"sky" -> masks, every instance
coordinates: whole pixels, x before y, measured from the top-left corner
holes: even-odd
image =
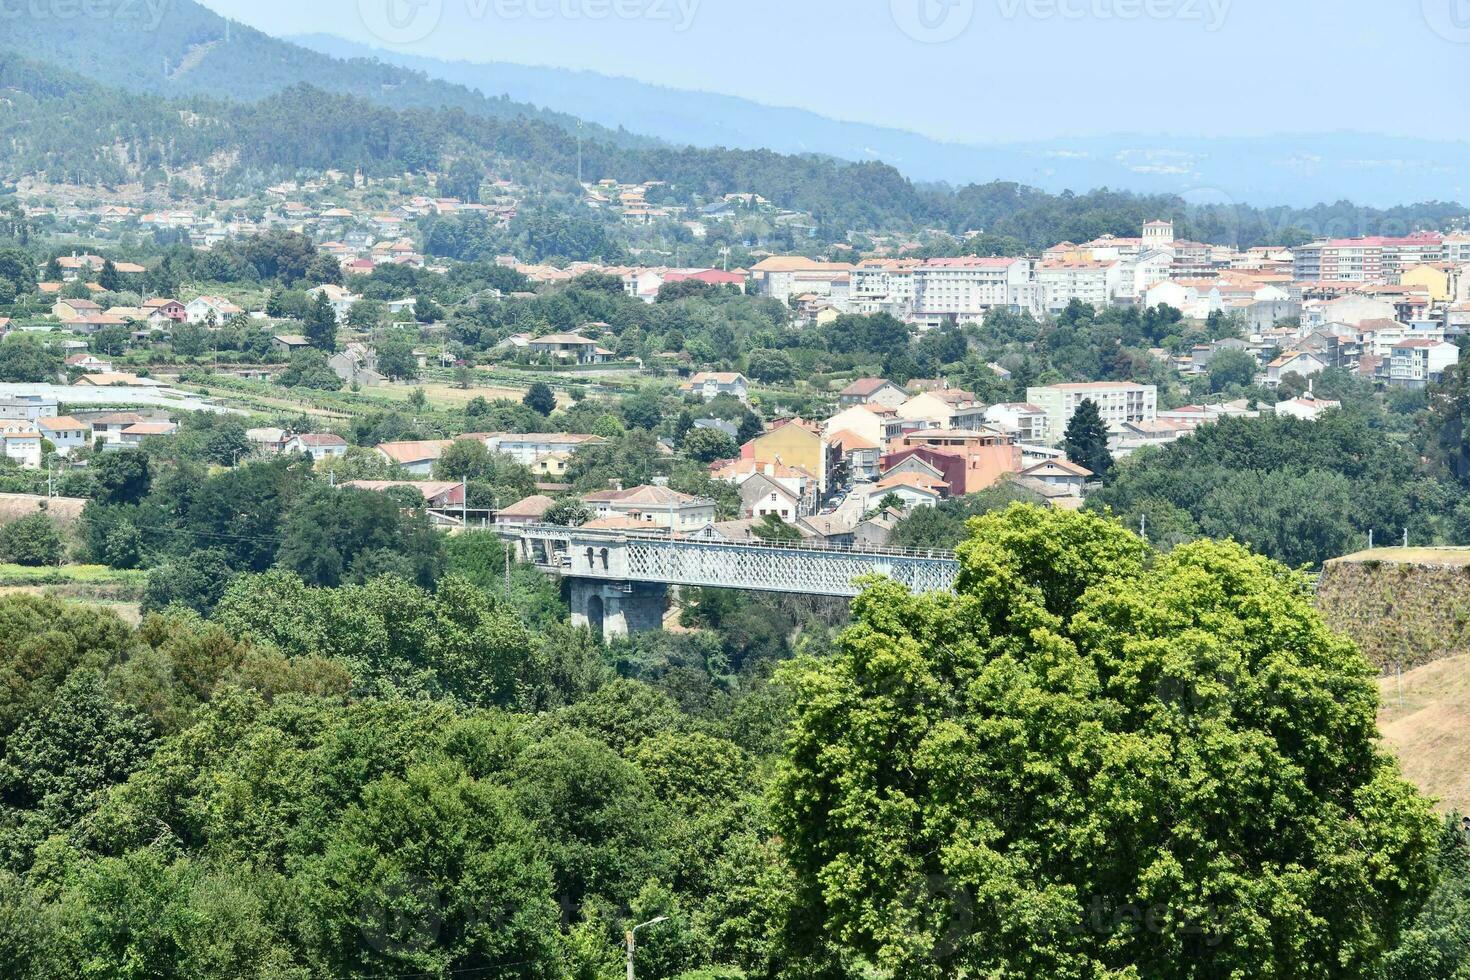
[[[973,143],[1135,133],[1187,136],[1247,136],[1344,131],[1449,139],[1470,138],[1464,77],[1470,62],[1470,0],[202,0],[207,7],[272,34],[325,33],[430,57],[586,69],[674,87],[742,96],[762,103],[808,109],[835,118],[896,127],[951,141]]]

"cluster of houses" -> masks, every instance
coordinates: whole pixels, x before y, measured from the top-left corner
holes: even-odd
[[[609,177],[597,182],[583,184],[583,200],[590,208],[616,215],[627,225],[650,225],[663,221],[679,222],[696,239],[705,239],[713,222],[739,223],[745,219],[756,219],[774,226],[809,233],[815,230],[817,224],[809,212],[778,207],[761,195],[753,193],[727,193],[717,199],[696,207],[668,202],[649,201],[650,195],[668,185],[663,181],[647,181],[639,183],[621,183]]]

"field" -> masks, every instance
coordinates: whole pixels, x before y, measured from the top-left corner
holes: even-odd
[[[1378,681],[1383,704],[1379,719],[1385,742],[1399,757],[1405,776],[1427,793],[1440,799],[1440,809],[1470,811],[1470,655],[1436,661],[1403,674],[1401,679],[1391,673]]]

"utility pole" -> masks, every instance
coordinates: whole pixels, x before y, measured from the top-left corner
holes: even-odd
[[[638,930],[664,922],[668,920],[668,916],[659,916],[659,917],[633,927],[625,932],[626,950],[626,974],[627,980],[635,980],[634,958],[635,952],[635,935]]]

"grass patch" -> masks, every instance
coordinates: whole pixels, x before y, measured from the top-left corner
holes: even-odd
[[[146,584],[148,573],[144,570],[119,570],[100,565],[66,565],[58,567],[33,567],[0,563],[0,586],[61,585],[118,585],[142,587]]]

